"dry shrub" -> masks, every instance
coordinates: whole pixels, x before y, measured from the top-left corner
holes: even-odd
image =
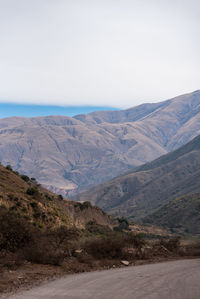
[[[77,231],[74,229],[70,229],[70,230],[66,227],[62,226],[52,231],[45,232],[41,232],[39,228],[34,227],[17,213],[9,210],[5,207],[0,207],[0,253],[4,251],[14,253],[19,255],[13,259],[5,260],[6,265],[11,266],[18,260],[26,260],[30,261],[34,263],[47,264],[58,265],[62,262],[65,257],[70,255],[72,250],[71,243],[78,235]]]
[[[34,233],[33,229],[30,224],[18,215],[15,211],[9,211],[5,208],[4,207],[0,207],[0,251],[4,249],[13,252],[27,245],[33,238]]]
[[[198,256],[199,258],[200,254],[200,242],[196,242],[196,243],[188,245],[184,247],[183,248],[182,255],[190,256],[194,256],[194,257]]]
[[[165,238],[160,239],[160,245],[164,246],[166,249],[172,252],[178,252],[178,251],[180,248],[180,237],[172,237],[174,238],[164,239]]]
[[[58,249],[56,251],[50,240],[45,236],[43,236],[37,242],[33,242],[30,246],[24,249],[23,254],[25,259],[33,263],[44,264],[56,265],[60,265],[64,258],[64,254]]]
[[[87,253],[88,252],[83,251],[83,252],[76,255],[77,261],[80,263],[84,263],[90,265],[92,265],[94,260],[92,256]]]
[[[86,223],[86,230],[91,233],[96,234],[100,234],[105,235],[111,232],[112,231],[110,227],[106,225],[102,225],[97,223],[96,220],[92,220]]]
[[[124,240],[124,242],[128,245],[134,247],[132,248],[141,249],[146,243],[146,242],[142,234],[135,234],[131,232],[129,233],[128,233],[123,236]]]
[[[104,238],[99,238],[92,239],[86,242],[85,244],[85,248],[86,252],[92,255],[93,257],[101,259],[104,258],[122,258],[124,254],[123,250],[124,248],[124,243],[122,238],[112,237],[108,238],[108,237]]]
[[[86,242],[84,246],[86,252],[90,254],[94,257],[99,259],[106,258],[110,259],[121,258],[131,257],[131,255],[128,251],[128,248],[134,248],[139,251],[141,250],[142,246],[144,246],[145,242],[144,238],[140,235],[136,235],[132,233],[125,233],[121,234],[117,233],[114,233],[109,236],[102,238],[93,238]]]
[[[0,257],[0,266],[5,268],[5,267],[10,270],[15,270],[20,266],[24,264],[24,258],[18,252],[16,253],[10,252],[4,251],[6,252],[0,252],[4,254],[1,254]]]
[[[86,272],[91,270],[93,268],[91,263],[83,263],[79,262],[76,258],[70,259],[72,258],[65,260],[61,265],[63,269],[65,272],[74,273]]]
[[[64,258],[71,255],[72,248],[71,241],[77,237],[77,230],[69,229],[63,226],[62,226],[57,229],[53,231],[37,234],[36,234],[33,242],[29,246],[25,248],[24,253],[25,258],[30,261],[34,263],[44,264],[59,265],[63,262]]]

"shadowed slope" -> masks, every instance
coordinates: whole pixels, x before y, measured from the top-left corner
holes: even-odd
[[[118,215],[130,216],[133,219],[137,219],[142,217],[161,207],[177,196],[190,193],[200,192],[200,135],[186,145],[175,151],[161,157],[154,161],[127,172],[122,175],[117,177],[106,183],[96,186],[90,190],[78,195],[73,199],[77,200],[89,200],[105,210]]]
[[[200,194],[192,194],[188,195],[182,196],[173,200],[155,212],[143,219],[145,223],[157,224],[157,225],[166,227],[171,228],[172,231],[176,233],[189,233],[193,235],[195,234],[200,235]]]

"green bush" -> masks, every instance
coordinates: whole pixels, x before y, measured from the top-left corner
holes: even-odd
[[[29,182],[30,180],[30,178],[26,175],[21,175],[21,177],[25,182]]]
[[[38,193],[38,189],[35,187],[29,187],[26,192],[28,195],[34,195]]]
[[[88,201],[83,202],[85,203],[80,204],[80,209],[82,210],[87,209],[92,206],[90,202]]]
[[[41,213],[39,212],[35,212],[33,215],[33,216],[35,219],[39,219],[41,217]]]
[[[36,209],[38,206],[37,202],[33,201],[30,203],[30,206],[34,209]]]
[[[10,193],[9,195],[8,193],[8,197],[10,200],[14,200],[15,196],[14,198],[14,194]]]
[[[10,166],[12,165],[7,165],[6,168],[8,170],[13,171],[12,167]]]
[[[118,226],[114,227],[114,230],[117,231],[129,230],[129,224],[128,220],[124,217],[120,218],[117,218],[118,224]]]
[[[52,198],[49,194],[45,194],[45,198],[50,201],[53,201],[53,196]]]
[[[31,180],[33,183],[37,183],[37,182],[36,178],[32,177],[31,176]]]

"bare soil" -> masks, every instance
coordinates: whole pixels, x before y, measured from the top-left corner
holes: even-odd
[[[61,277],[67,274],[81,273],[108,269],[121,268],[125,267],[119,259],[112,260],[108,259],[79,262],[74,258],[69,258],[60,266],[44,265],[38,264],[34,264],[27,262],[16,268],[12,269],[12,266],[0,268],[0,298],[6,298],[7,294],[15,293],[22,290],[26,290],[36,286],[40,285],[45,282],[52,281]],[[174,260],[183,259],[182,257],[173,256],[169,257],[155,257],[150,259],[144,260],[129,260],[129,266],[134,266]],[[192,259],[192,257],[189,258]]]
[[[107,271],[96,271],[92,273],[69,275],[51,282],[47,282],[38,287],[35,287],[30,290],[8,295],[8,294],[3,298],[18,299],[40,298],[47,299],[53,298],[60,299],[58,298],[97,299],[109,299],[114,298],[119,299],[123,298],[128,299],[139,299],[143,298],[148,299],[167,299],[171,298],[176,299],[185,299],[200,298],[200,290],[199,286],[200,274],[200,259],[190,260],[169,261],[162,263],[156,263],[149,265],[143,265],[132,267],[125,267],[121,269],[114,269]]]

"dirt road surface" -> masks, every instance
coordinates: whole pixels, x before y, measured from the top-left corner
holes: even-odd
[[[15,299],[35,299],[39,298],[46,299],[69,299],[134,299],[200,299],[200,259],[192,259],[190,260],[182,260],[165,262],[154,264],[143,265],[117,269],[70,275],[60,279],[42,285],[20,294],[11,296],[6,298]]]

